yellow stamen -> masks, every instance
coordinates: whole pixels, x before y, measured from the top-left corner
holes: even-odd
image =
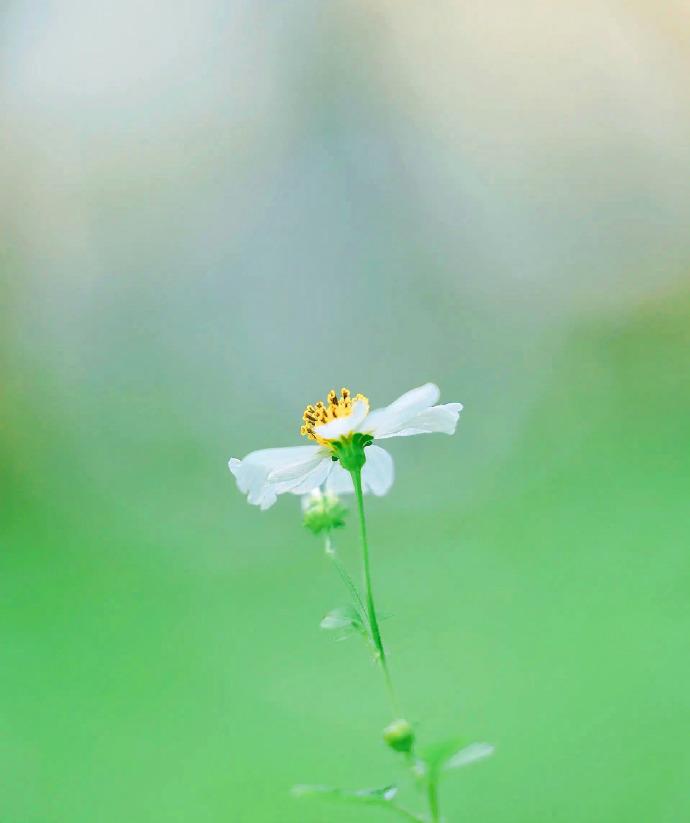
[[[333,389],[328,393],[326,405],[320,401],[313,405],[308,405],[303,415],[303,424],[300,430],[302,435],[322,445],[328,445],[328,441],[318,436],[315,432],[315,428],[325,424],[337,418],[342,418],[351,415],[354,401],[364,401],[369,407],[369,401],[364,395],[358,394],[352,397],[348,388],[341,388],[340,398]]]

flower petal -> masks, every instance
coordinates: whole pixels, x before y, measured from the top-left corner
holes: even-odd
[[[443,433],[451,435],[455,432],[460,412],[463,407],[461,403],[450,403],[443,405],[437,405],[423,411],[406,422],[405,427],[389,434],[379,435],[379,439],[395,436],[407,436],[426,433]]]
[[[452,434],[455,430],[462,404],[456,403],[434,406],[439,397],[439,389],[434,383],[428,383],[405,394],[388,406],[371,412],[360,429],[373,435],[375,439],[383,439],[394,436],[408,436],[416,434],[438,432]]]
[[[278,483],[299,480],[305,476],[321,462],[327,454],[325,449],[318,447],[294,447],[309,450],[302,453],[296,453],[292,462],[275,467],[269,473],[267,479],[272,483]]]
[[[391,488],[394,477],[394,470],[393,459],[387,451],[377,445],[371,445],[365,449],[366,461],[362,470],[362,484],[364,493],[372,493],[378,496],[385,495]],[[326,491],[339,495],[354,493],[354,486],[350,473],[343,469],[339,462],[334,464],[325,484]]]
[[[361,400],[356,400],[353,402],[351,414],[347,416],[334,419],[328,423],[315,427],[314,431],[318,436],[328,440],[337,439],[356,430],[365,419],[369,410],[368,402]]]
[[[325,487],[326,491],[337,495],[354,493],[354,487],[351,475],[338,463],[333,463],[333,467],[325,483]]]
[[[247,496],[248,502],[266,509],[274,503],[278,494],[284,493],[299,484],[304,476],[315,470],[324,458],[324,449],[319,446],[299,446],[293,447],[259,450],[251,453],[241,460],[233,457],[229,462],[229,467],[236,480],[239,489]],[[292,472],[289,479],[268,480],[271,473],[291,466]],[[297,464],[301,465],[301,474],[294,468]]]
[[[394,466],[392,457],[387,451],[380,447],[373,444],[365,449],[366,461],[362,470],[362,477],[363,491],[372,493],[378,496],[384,496],[390,489],[394,479]]]
[[[359,430],[373,434],[375,438],[390,436],[389,432],[394,432],[403,427],[406,421],[428,408],[438,401],[440,394],[439,387],[432,383],[427,383],[404,394],[388,406],[372,411],[361,426]]]
[[[319,463],[307,474],[298,480],[296,484],[291,485],[285,491],[295,494],[301,495],[310,492],[316,488],[320,487],[327,479],[334,465],[331,457],[327,455],[323,457]]]

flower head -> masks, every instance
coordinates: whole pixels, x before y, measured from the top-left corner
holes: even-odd
[[[321,401],[306,408],[300,433],[315,444],[309,445],[254,451],[243,459],[231,458],[229,467],[241,492],[247,495],[248,502],[267,510],[276,500],[278,495],[288,492],[302,495],[322,486],[335,494],[353,492],[353,485],[346,456],[352,454],[352,443],[361,454],[363,491],[379,495],[385,495],[392,485],[394,473],[392,457],[374,441],[395,437],[437,432],[454,434],[461,409],[461,403],[436,404],[441,393],[436,385],[428,383],[404,394],[388,406],[370,411],[368,399],[360,394],[352,396],[348,389],[342,389],[339,396],[331,390],[325,404]]]
[[[321,428],[327,424],[337,420],[349,418],[351,425],[353,412],[356,411],[355,420],[365,409],[364,414],[369,412],[369,401],[363,394],[357,394],[353,400],[348,388],[342,388],[340,397],[336,394],[335,390],[331,390],[327,397],[327,405],[320,401],[313,405],[308,405],[303,415],[303,424],[300,430],[301,434],[323,445],[328,445],[328,439],[320,434]]]

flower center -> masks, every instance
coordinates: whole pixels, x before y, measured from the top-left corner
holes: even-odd
[[[329,442],[318,436],[315,432],[315,428],[339,418],[349,417],[352,413],[353,401],[363,401],[369,407],[369,401],[364,395],[358,394],[352,397],[348,388],[341,388],[340,398],[333,389],[328,393],[326,405],[321,400],[313,405],[308,405],[303,415],[303,424],[300,430],[302,435],[311,439],[322,445],[329,445]]]

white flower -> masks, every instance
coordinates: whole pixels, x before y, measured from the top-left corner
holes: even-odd
[[[273,505],[278,495],[288,492],[303,495],[319,487],[335,494],[354,492],[351,475],[336,461],[334,444],[356,433],[369,435],[376,441],[392,437],[438,432],[454,434],[462,404],[435,405],[441,393],[436,385],[428,383],[404,394],[388,406],[370,412],[368,399],[362,395],[352,397],[348,389],[342,389],[340,398],[333,390],[329,393],[327,402],[308,406],[304,413],[301,433],[316,443],[312,445],[268,449],[252,452],[243,459],[230,458],[229,467],[241,492],[247,495],[248,502],[266,509]],[[393,460],[387,451],[373,443],[365,448],[366,461],[362,470],[362,490],[380,496],[386,494],[392,484],[394,475]]]

